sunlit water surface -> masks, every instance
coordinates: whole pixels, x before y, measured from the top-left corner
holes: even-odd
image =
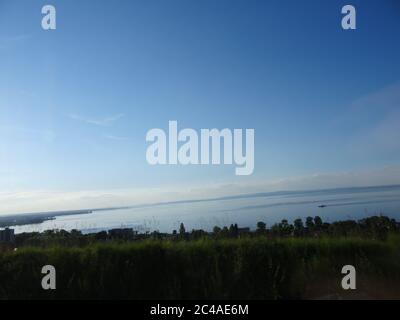
[[[248,227],[255,228],[257,221],[263,221],[270,225],[284,219],[291,221],[295,219],[318,215],[325,221],[329,222],[346,219],[359,219],[373,215],[384,214],[400,220],[400,185],[391,187],[355,188],[315,191],[275,194],[261,194],[242,197],[196,202],[187,202],[117,210],[95,211],[93,213],[80,215],[60,216],[40,224],[20,226],[15,227],[16,233],[48,230],[53,229],[78,229],[85,233],[124,227],[132,228],[141,231],[150,231],[171,232],[178,229],[181,222],[185,224],[186,230],[199,229],[210,230],[215,226],[228,226],[232,223],[236,223],[241,227]],[[319,205],[327,206],[321,209]]]

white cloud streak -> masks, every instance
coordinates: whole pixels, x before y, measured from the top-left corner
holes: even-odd
[[[100,126],[110,126],[114,124],[117,120],[121,119],[124,115],[125,114],[120,113],[118,114],[117,114],[102,118],[90,118],[75,114],[70,114],[69,117],[70,118],[74,120],[80,121],[88,124]]]

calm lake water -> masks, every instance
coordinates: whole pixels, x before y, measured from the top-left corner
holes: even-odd
[[[255,228],[257,221],[265,221],[269,226],[286,218],[291,222],[295,219],[319,215],[324,221],[331,222],[344,219],[359,219],[373,215],[384,214],[396,219],[400,219],[400,184],[399,186],[356,188],[347,188],[327,190],[294,192],[261,193],[214,199],[186,201],[164,204],[157,204],[127,209],[96,211],[90,214],[63,216],[59,216],[55,220],[47,221],[41,224],[20,226],[15,227],[16,233],[47,230],[52,229],[78,229],[85,233],[123,227],[127,227],[142,231],[152,231],[171,232],[175,229],[179,229],[179,224],[183,222],[187,230],[196,229],[212,230],[214,226],[228,226],[232,223],[238,223],[239,227],[248,227]],[[321,209],[319,205],[327,206]]]

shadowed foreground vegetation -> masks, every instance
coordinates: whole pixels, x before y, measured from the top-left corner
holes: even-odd
[[[355,265],[357,272],[357,289],[353,294],[360,298],[400,298],[400,235],[390,230],[384,234],[379,230],[380,237],[364,237],[352,235],[344,237],[315,235],[306,236],[306,227],[302,227],[303,234],[295,236],[295,230],[288,236],[271,236],[261,223],[258,229],[246,236],[233,238],[211,235],[188,241],[185,230],[173,240],[148,239],[137,241],[101,241],[86,243],[80,247],[75,245],[40,247],[19,247],[17,251],[4,250],[0,254],[0,299],[194,299],[292,299],[303,298],[346,297],[349,293],[341,289],[342,269],[344,265]],[[55,266],[57,273],[57,290],[44,291],[41,287],[41,267],[49,264]]]

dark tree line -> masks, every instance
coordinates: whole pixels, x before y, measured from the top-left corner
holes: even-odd
[[[332,238],[345,237],[358,237],[379,240],[385,240],[390,233],[400,233],[400,223],[385,216],[374,216],[356,221],[352,220],[338,221],[330,223],[321,221],[323,220],[317,215],[316,217],[307,217],[304,221],[301,219],[296,219],[291,223],[285,219],[269,227],[266,223],[261,221],[256,224],[256,228],[252,230],[249,228],[241,228],[236,224],[232,224],[228,227],[223,227],[215,226],[211,232],[200,230],[195,230],[187,231],[183,223],[180,224],[179,231],[175,230],[171,233],[161,233],[157,231],[152,232],[140,233],[131,229],[116,229],[89,234],[82,234],[82,232],[77,230],[73,230],[69,232],[64,230],[50,230],[40,233],[28,233],[16,234],[14,246],[52,246],[56,245],[65,246],[84,246],[96,243],[115,241],[125,242],[130,241],[138,241],[150,239],[178,241],[186,241],[197,240],[202,238],[221,239],[227,238],[260,237],[265,237],[273,239],[294,237],[295,238],[313,238],[328,237]]]

